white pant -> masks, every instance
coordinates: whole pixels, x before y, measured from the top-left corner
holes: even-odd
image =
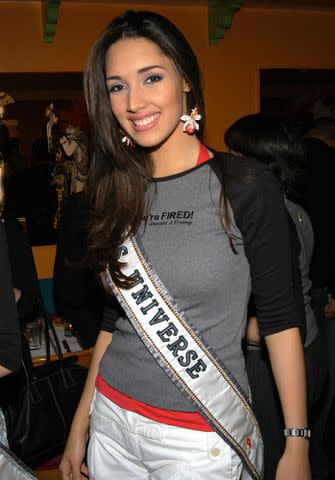
[[[203,432],[162,424],[132,412],[122,409],[98,392],[96,393],[91,415],[90,436],[88,454],[88,464],[90,480],[227,480],[240,480],[242,471],[242,462],[234,451],[214,432]]]

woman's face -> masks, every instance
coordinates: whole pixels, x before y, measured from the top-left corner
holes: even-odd
[[[109,48],[106,55],[106,79],[112,111],[123,130],[138,144],[143,147],[152,148],[157,147],[173,136],[179,135],[182,130],[179,126],[185,100],[185,92],[189,90],[170,59],[153,43],[144,38],[136,39],[121,39]]]

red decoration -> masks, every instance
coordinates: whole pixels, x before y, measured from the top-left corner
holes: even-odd
[[[89,119],[86,107],[85,99],[83,97],[79,97],[71,100],[71,105],[67,108],[57,108],[57,114],[59,117],[59,124],[63,132],[68,124],[72,124],[80,127],[81,130],[88,134],[89,130]]]

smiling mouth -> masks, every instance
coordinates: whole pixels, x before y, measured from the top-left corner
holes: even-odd
[[[141,127],[150,125],[152,123],[158,118],[159,114],[157,113],[155,114],[150,116],[139,120],[134,120],[132,121],[135,126]]]

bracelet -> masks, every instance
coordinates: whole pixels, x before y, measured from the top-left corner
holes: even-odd
[[[311,436],[311,430],[307,428],[288,428],[284,429],[284,436],[287,437],[298,437],[306,439],[309,439]]]

